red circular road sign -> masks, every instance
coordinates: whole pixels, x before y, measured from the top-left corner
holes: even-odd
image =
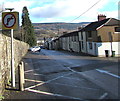
[[[16,22],[16,18],[15,18],[14,14],[10,13],[7,13],[3,18],[3,23],[6,28],[10,28],[14,26]]]

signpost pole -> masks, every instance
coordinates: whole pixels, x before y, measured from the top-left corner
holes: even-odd
[[[7,30],[7,29],[11,29],[11,72],[10,70],[11,74],[11,87],[13,87],[14,89],[15,85],[15,74],[14,59],[14,45],[13,41],[14,43],[13,34],[13,30],[18,28],[18,20],[19,16],[17,15],[20,13],[16,12],[12,12],[12,10],[15,8],[6,8],[6,10],[10,10],[10,12],[3,12],[2,15],[2,29]]]
[[[14,61],[14,51],[13,38],[13,29],[11,29],[11,77],[12,83],[12,87],[15,87],[15,74]]]

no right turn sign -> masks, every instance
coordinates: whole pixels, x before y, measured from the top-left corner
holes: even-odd
[[[19,19],[18,12],[3,12],[2,15],[2,29],[17,29],[19,24],[18,23],[19,20],[18,17]]]

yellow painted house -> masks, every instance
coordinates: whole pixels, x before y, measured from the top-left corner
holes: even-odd
[[[82,52],[97,56],[103,57],[104,56],[114,56],[112,55],[119,56],[120,54],[120,49],[119,51],[120,41],[120,32],[116,32],[115,29],[120,27],[120,20],[118,20],[114,18],[105,18],[107,17],[103,15],[99,15],[98,17],[98,21],[94,22],[91,23],[84,28],[79,31],[79,40],[81,44],[81,50]]]

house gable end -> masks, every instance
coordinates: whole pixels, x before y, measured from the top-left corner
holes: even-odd
[[[96,29],[97,30],[98,30],[104,26],[119,26],[120,24],[120,20],[115,19],[113,18],[109,18],[109,20],[105,23]]]

